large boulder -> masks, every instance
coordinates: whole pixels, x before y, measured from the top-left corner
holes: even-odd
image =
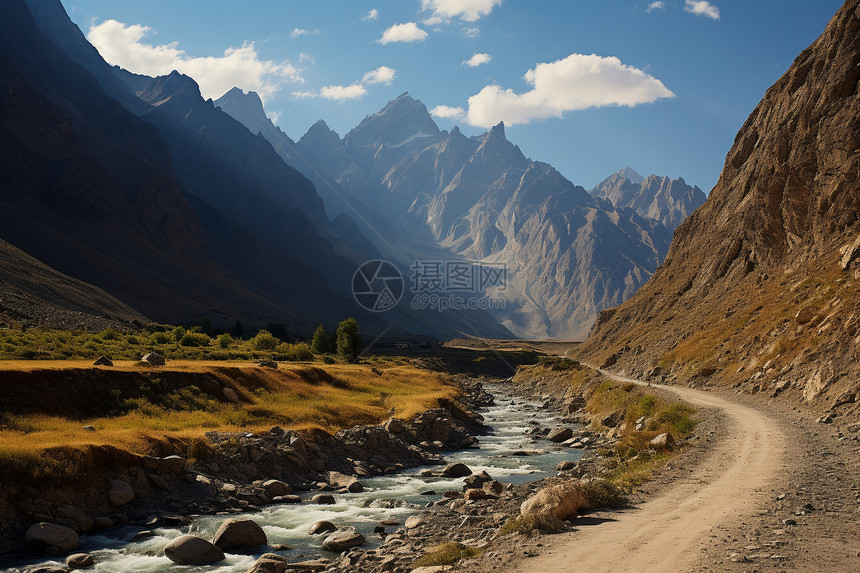
[[[521,515],[533,515],[548,514],[560,520],[564,520],[576,515],[579,510],[586,506],[586,498],[581,484],[577,481],[569,481],[548,486],[540,490],[521,504]]]
[[[84,569],[93,567],[95,563],[93,557],[86,553],[79,553],[67,557],[66,561],[66,565],[69,570]]]
[[[674,448],[676,443],[672,435],[668,433],[662,433],[654,437],[650,442],[650,447],[660,450],[670,450]]]
[[[287,570],[288,562],[284,557],[273,553],[266,553],[259,557],[255,564],[245,573],[283,573]]]
[[[311,502],[314,503],[324,505],[330,505],[335,504],[335,499],[333,495],[324,493],[314,495],[311,499]]]
[[[88,533],[92,531],[96,528],[94,520],[88,515],[79,509],[71,505],[68,504],[58,507],[57,514],[67,525],[72,527],[78,532]]]
[[[223,551],[232,551],[249,549],[268,544],[267,536],[261,527],[254,520],[229,518],[222,523],[212,539],[212,543]]]
[[[164,549],[165,556],[175,563],[182,565],[209,565],[224,560],[225,556],[223,551],[215,545],[204,539],[197,536],[186,534],[175,539],[166,545]]]
[[[111,484],[108,493],[108,497],[111,504],[116,507],[119,507],[135,499],[135,492],[129,483],[120,479],[115,479]]]
[[[104,356],[100,356],[99,358],[94,361],[93,366],[106,366],[111,367],[113,366],[113,362],[111,360]]]
[[[326,538],[322,545],[324,549],[337,553],[342,552],[354,547],[364,545],[366,541],[364,536],[354,530],[354,528],[349,527],[339,531]]]
[[[547,439],[553,442],[560,443],[565,441],[571,438],[573,434],[572,428],[562,427],[560,428],[555,428],[548,434]]]
[[[282,496],[290,495],[292,492],[291,486],[283,481],[272,479],[264,482],[262,486],[269,494],[271,498]]]
[[[308,533],[311,535],[316,535],[336,531],[337,527],[332,522],[328,521],[317,521],[310,527]]]
[[[165,366],[165,361],[164,357],[156,353],[149,353],[142,357],[141,362],[147,363],[151,366]]]
[[[352,493],[361,493],[364,489],[363,485],[359,482],[357,478],[334,471],[330,471],[329,474],[329,483],[336,488],[343,488]]]
[[[67,552],[77,548],[79,540],[78,534],[71,528],[51,523],[41,522],[31,526],[27,531],[25,535],[25,541],[29,544],[51,547],[56,547],[62,551]]]
[[[447,466],[442,470],[441,475],[445,477],[451,477],[455,478],[468,476],[472,474],[472,471],[465,464],[459,463],[454,463]]]

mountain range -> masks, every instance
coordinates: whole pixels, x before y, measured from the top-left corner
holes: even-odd
[[[440,130],[423,104],[404,93],[341,137],[320,120],[295,142],[269,121],[258,94],[233,89],[216,101],[204,100],[194,80],[177,72],[152,79],[107,64],[68,17],[58,0],[11,0],[3,6],[0,78],[14,88],[3,94],[0,176],[4,177],[0,237],[57,271],[101,288],[154,321],[195,323],[207,318],[217,325],[285,323],[290,331],[307,334],[317,322],[331,325],[345,316],[356,315],[369,332],[419,333],[442,337],[460,335],[584,338],[599,310],[624,302],[651,276],[665,256],[674,227],[702,203],[703,192],[679,179],[651,176],[646,179],[625,168],[589,191],[568,181],[550,165],[529,159],[507,139],[503,123],[476,137]],[[416,260],[505,266],[506,286],[468,295],[497,302],[493,309],[437,312],[411,309],[408,301],[383,315],[364,311],[352,301],[351,280],[359,264],[382,257],[392,261],[406,278]]]
[[[518,337],[584,339],[598,311],[626,300],[650,277],[665,255],[675,225],[704,201],[704,194],[683,181],[654,176],[645,179],[626,167],[589,192],[567,180],[550,165],[529,159],[507,139],[503,123],[476,137],[466,137],[456,126],[449,132],[439,129],[423,104],[405,93],[363,121],[342,138],[319,120],[295,143],[267,119],[258,95],[234,89],[214,104],[269,140],[285,160],[293,163],[318,185],[330,211],[345,213],[365,224],[361,230],[370,238],[382,236],[380,251],[407,264],[411,258],[432,256],[504,265],[509,273],[505,291],[486,293],[503,304],[492,313]],[[611,195],[609,180],[625,192]],[[384,233],[373,227],[383,221]]]

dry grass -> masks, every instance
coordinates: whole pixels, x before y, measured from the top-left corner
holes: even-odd
[[[461,543],[453,542],[449,542],[429,549],[426,553],[412,564],[413,567],[438,566],[452,565],[464,559],[470,559],[478,556],[483,553],[482,549],[468,546]]]
[[[458,391],[439,374],[411,366],[287,364],[274,371],[243,364],[181,362],[157,369],[139,369],[128,362],[114,369],[128,373],[126,382],[108,391],[93,383],[91,390],[87,385],[96,369],[76,363],[0,363],[0,383],[14,375],[16,384],[39,380],[39,395],[28,396],[26,392],[5,402],[0,410],[0,465],[16,460],[31,466],[45,450],[87,449],[93,446],[109,446],[140,454],[162,450],[167,443],[189,443],[202,438],[206,432],[264,431],[275,425],[296,429],[320,428],[330,432],[357,424],[371,424],[383,421],[393,406],[399,417],[408,418],[438,404],[438,399],[455,397]],[[73,398],[102,413],[91,416],[78,416],[65,408]],[[224,399],[220,389],[229,386],[240,396],[242,403],[235,406]],[[70,386],[83,396],[63,394]],[[13,402],[19,411],[8,409]],[[89,425],[97,431],[84,430]],[[85,394],[92,390],[92,399]]]

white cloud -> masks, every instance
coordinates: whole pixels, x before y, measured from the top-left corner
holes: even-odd
[[[296,91],[292,92],[292,95],[297,98],[302,99],[317,97],[317,93],[311,90],[305,90],[303,91]]]
[[[312,31],[296,27],[290,34],[291,39],[296,39],[302,36],[309,35],[315,35],[319,34],[319,30],[314,30]]]
[[[416,23],[412,22],[395,24],[384,31],[382,36],[378,42],[382,44],[386,44],[396,42],[404,42],[409,43],[419,41],[424,41],[428,36],[427,32],[418,27]]]
[[[386,85],[390,85],[397,74],[395,69],[385,66],[380,66],[379,68],[365,73],[362,79],[362,83],[375,84],[382,83]]]
[[[361,98],[368,92],[365,87],[359,83],[355,83],[348,86],[336,85],[322,87],[318,96],[328,99],[338,101],[344,101]]]
[[[363,22],[364,21],[377,20],[379,15],[378,10],[374,8],[370,10],[366,16],[362,17]]]
[[[275,125],[278,125],[279,121],[282,116],[282,112],[278,112],[272,111],[273,112],[268,112],[268,116]]]
[[[565,112],[612,105],[633,107],[637,105],[675,96],[661,81],[636,68],[625,65],[616,57],[603,57],[595,55],[572,54],[566,58],[550,63],[541,63],[524,75],[524,79],[532,86],[533,90],[520,94],[495,84],[486,86],[478,93],[469,98],[467,120],[473,126],[490,127],[502,121],[510,125],[527,123],[552,117],[561,117]]]
[[[720,12],[718,7],[706,0],[685,0],[685,6],[684,10],[698,16],[702,16],[716,20],[720,20]]]
[[[444,119],[460,119],[464,117],[464,109],[461,107],[454,107],[442,105],[439,105],[430,110],[430,114],[436,117]]]
[[[468,27],[464,26],[462,30],[463,37],[472,39],[476,38],[480,36],[480,28],[476,26],[477,27]]]
[[[332,85],[323,87],[317,92],[312,90],[306,91],[298,91],[292,92],[293,96],[300,99],[318,97],[341,102],[355,99],[359,99],[365,95],[367,91],[365,84],[381,84],[390,85],[396,76],[396,70],[387,66],[381,66],[364,74],[361,80],[349,85]]]
[[[421,0],[422,10],[428,11],[432,11],[432,15],[425,20],[426,25],[432,25],[449,22],[453,19],[458,18],[465,21],[474,22],[485,16],[490,14],[494,8],[502,3],[502,0]]]
[[[483,64],[490,62],[492,58],[489,54],[485,53],[474,53],[472,57],[467,60],[464,60],[462,63],[469,67],[477,67]]]
[[[253,42],[246,42],[239,48],[228,47],[220,57],[192,57],[178,47],[178,42],[159,45],[147,44],[143,40],[153,29],[139,24],[127,25],[115,20],[108,20],[90,27],[87,37],[109,63],[117,65],[136,73],[154,76],[166,75],[175,70],[192,77],[199,84],[202,95],[206,98],[218,98],[233,87],[256,91],[264,100],[278,92],[286,82],[304,83],[299,70],[287,61],[279,63],[259,58]]]
[[[650,13],[655,10],[661,10],[665,11],[666,5],[665,1],[653,1],[647,8],[645,12]]]

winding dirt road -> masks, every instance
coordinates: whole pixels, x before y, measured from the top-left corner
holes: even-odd
[[[706,392],[680,387],[655,385],[694,405],[722,410],[728,421],[728,438],[715,446],[712,454],[685,479],[672,484],[658,496],[633,509],[612,513],[606,522],[582,527],[550,544],[541,555],[520,563],[513,571],[534,573],[603,572],[663,572],[688,571],[694,566],[710,534],[722,525],[737,523],[752,515],[764,505],[764,498],[781,469],[785,448],[785,436],[774,421],[756,410],[722,399]],[[642,383],[600,371],[618,381]]]

